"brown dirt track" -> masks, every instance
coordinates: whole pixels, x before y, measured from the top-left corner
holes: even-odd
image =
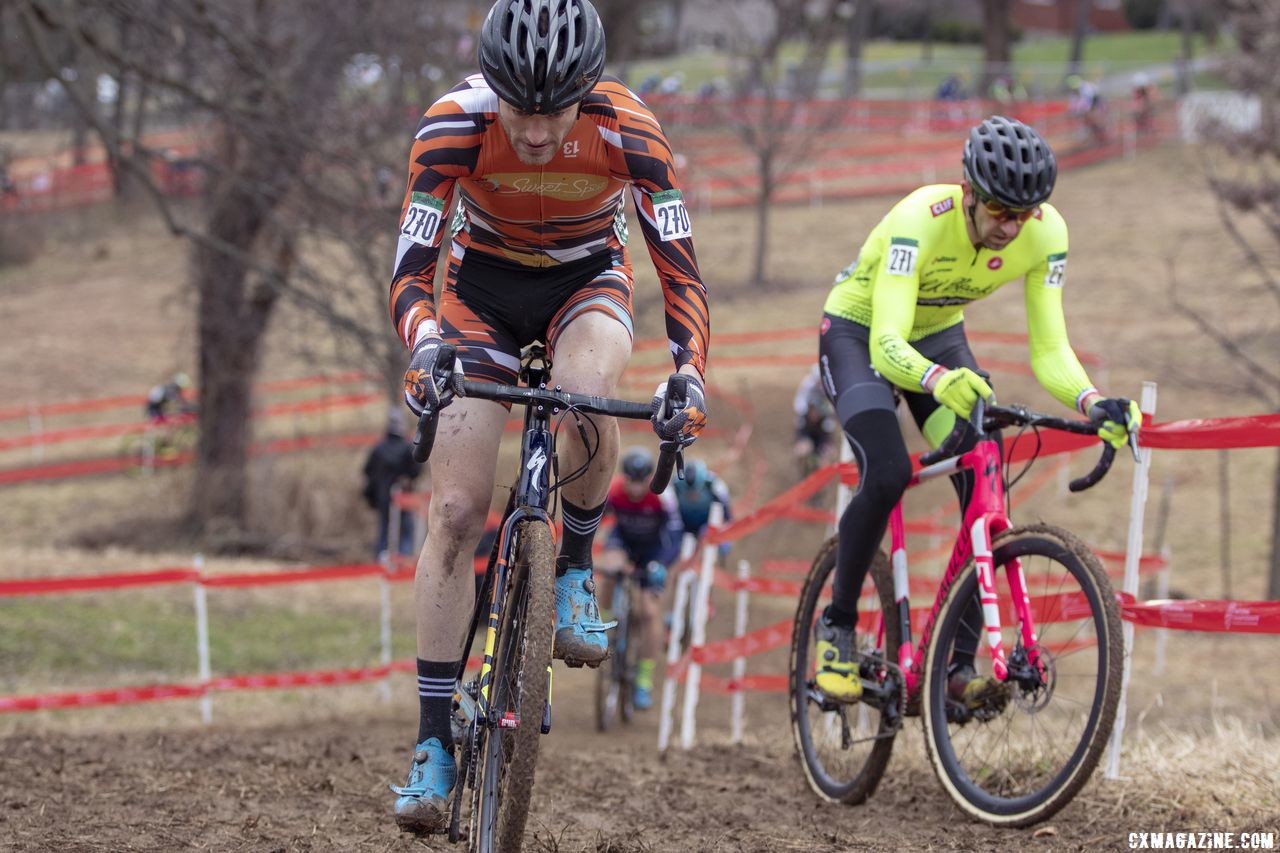
[[[655,749],[655,720],[650,714],[619,735],[596,735],[590,715],[588,679],[559,669],[555,728],[544,744],[525,849],[543,851],[683,851],[1120,849],[1134,830],[1275,830],[1280,819],[1274,799],[1242,807],[1214,796],[1214,789],[1239,772],[1230,738],[1198,740],[1203,750],[1190,768],[1148,756],[1124,768],[1143,777],[1107,784],[1096,778],[1066,810],[1036,830],[997,830],[968,821],[951,805],[923,762],[918,725],[905,728],[881,789],[861,807],[826,806],[807,790],[791,750],[781,696],[753,700],[749,744],[732,747],[705,711],[701,717],[703,745],[660,762]],[[16,735],[0,743],[0,848],[18,850],[451,850],[444,838],[421,840],[399,833],[390,819],[388,781],[399,781],[407,761],[410,713],[370,716],[292,726],[242,727],[243,719],[205,731]],[[1187,791],[1197,785],[1208,789],[1188,798]]]

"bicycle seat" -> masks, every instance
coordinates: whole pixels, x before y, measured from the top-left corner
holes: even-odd
[[[548,356],[545,344],[540,341],[534,341],[522,348],[520,357],[522,373],[536,362],[541,362],[543,369],[550,371],[552,363]]]

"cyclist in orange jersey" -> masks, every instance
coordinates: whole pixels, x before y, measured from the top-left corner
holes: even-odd
[[[430,379],[437,365],[451,365],[471,378],[510,383],[516,378],[521,347],[541,339],[555,359],[554,380],[567,391],[612,396],[632,350],[632,273],[624,205],[628,186],[664,292],[667,335],[677,374],[687,381],[687,406],[661,420],[669,383],[660,384],[654,396],[654,428],[667,447],[692,443],[706,422],[703,382],[709,331],[707,297],[696,263],[689,219],[663,129],[643,102],[617,80],[602,76],[606,45],[600,20],[589,0],[497,0],[483,24],[479,41],[479,70],[437,100],[424,115],[412,147],[390,301],[394,326],[413,355],[405,379],[405,399],[413,411],[444,405],[431,462],[433,497],[415,585],[420,717],[413,762],[405,786],[394,786],[396,822],[416,833],[443,828],[456,775],[450,724],[451,702],[474,592],[470,564],[493,494],[498,447],[507,413],[498,403],[442,395]],[[585,471],[562,488],[564,532],[557,564],[555,656],[575,665],[597,666],[607,653],[606,630],[595,599],[590,552],[617,457],[618,431],[613,419],[596,418],[600,438],[590,433],[590,449],[572,428],[559,449],[561,472]],[[432,296],[437,263],[447,236],[448,251],[439,301]]]

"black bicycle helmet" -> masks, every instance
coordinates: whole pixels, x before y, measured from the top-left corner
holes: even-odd
[[[652,456],[647,450],[640,448],[630,448],[623,456],[621,464],[622,471],[627,480],[638,481],[646,479],[654,472],[655,464]]]
[[[1046,141],[1032,128],[1016,120],[997,115],[985,120],[971,130],[964,147],[963,160],[965,177],[978,194],[1013,209],[1028,209],[1047,201],[1054,187],[1057,173],[1056,158]]]
[[[592,89],[602,72],[605,58],[604,31],[597,12],[588,0],[498,0],[487,15],[479,38],[479,62],[482,74],[491,88],[501,99],[526,112],[555,113],[579,101]]]

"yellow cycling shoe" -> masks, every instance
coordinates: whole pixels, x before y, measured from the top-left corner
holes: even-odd
[[[953,666],[948,679],[948,693],[951,699],[963,705],[970,711],[980,711],[998,714],[1006,707],[1009,697],[1008,683],[1000,681],[992,676],[978,675],[972,665],[962,664]]]
[[[862,693],[862,687],[858,672],[858,666],[853,652],[854,628],[830,624],[824,614],[817,622],[815,627],[817,668],[816,685],[829,698],[837,702],[853,704],[859,701]]]

